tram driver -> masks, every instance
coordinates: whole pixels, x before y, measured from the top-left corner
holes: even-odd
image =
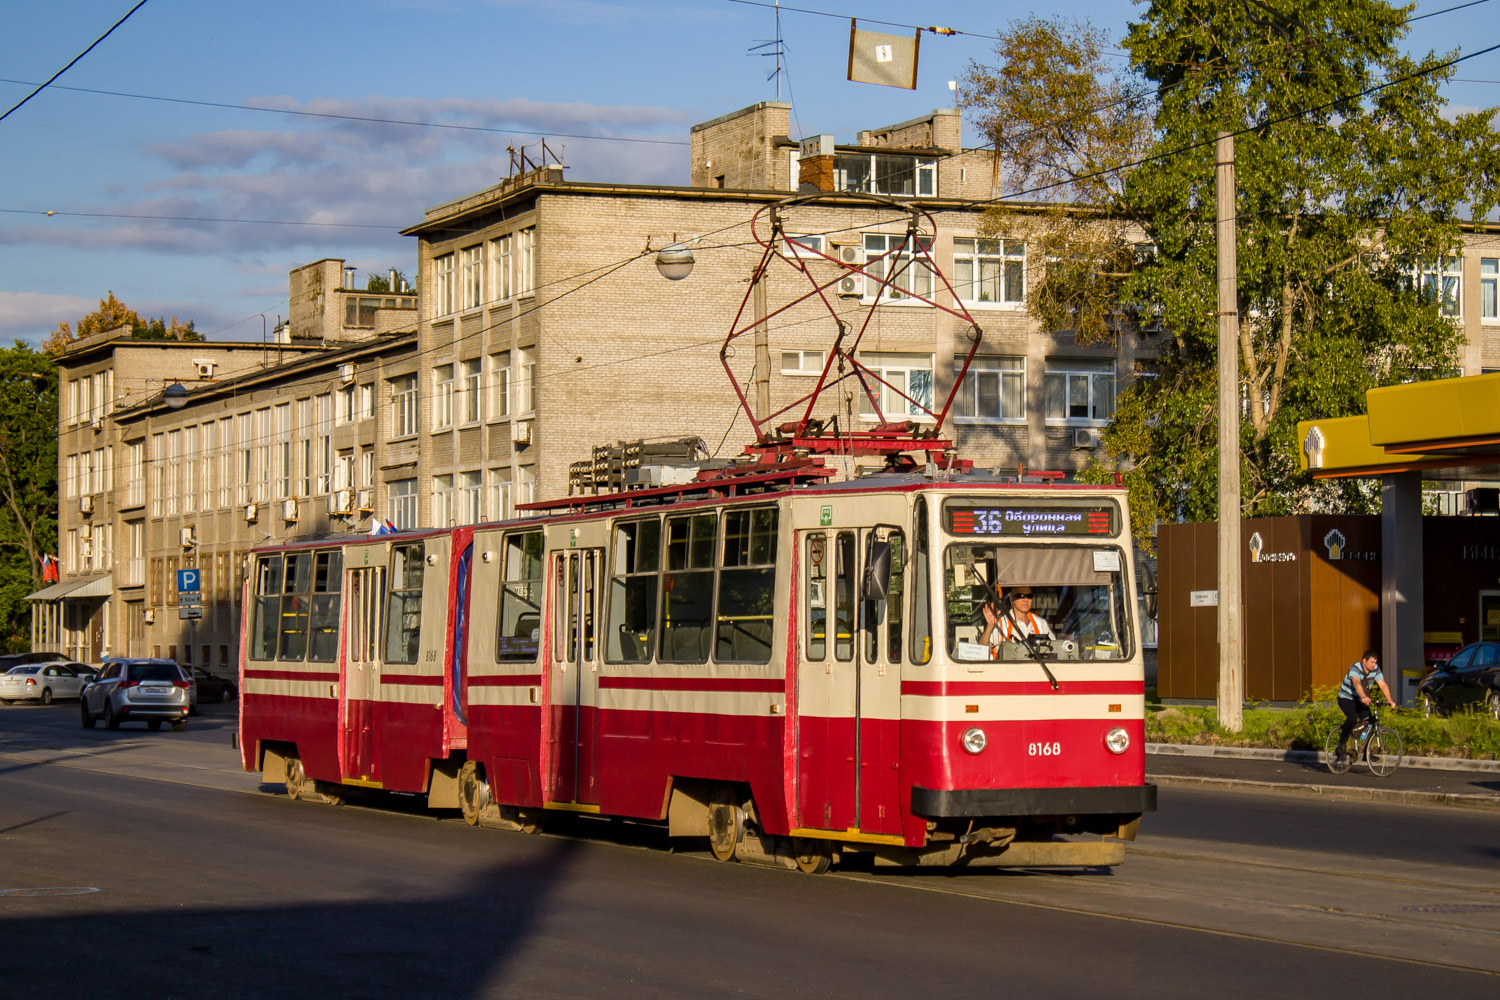
[[[1023,585],[1010,588],[1008,605],[1003,611],[992,601],[987,601],[981,608],[986,625],[979,635],[979,642],[996,648],[1003,642],[1023,642],[1027,636],[1039,636],[1054,640],[1055,634],[1046,620],[1033,612],[1034,592],[1030,586]]]

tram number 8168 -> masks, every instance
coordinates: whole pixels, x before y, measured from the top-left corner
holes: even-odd
[[[1059,756],[1061,753],[1061,747],[1060,742],[1032,742],[1028,744],[1028,754],[1031,756]]]

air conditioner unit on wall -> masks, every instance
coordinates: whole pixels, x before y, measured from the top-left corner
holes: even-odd
[[[80,556],[84,559],[88,559],[92,557],[93,551],[92,542],[87,539],[80,541]]]
[[[250,503],[245,505],[243,512],[246,522],[255,522],[258,516],[258,505],[255,503]]]
[[[512,439],[514,444],[524,446],[532,444],[533,440],[533,433],[531,421],[515,421],[512,426]]]
[[[192,527],[185,527],[180,530],[180,543],[182,548],[190,548],[196,546],[195,529]]]
[[[91,422],[91,426],[94,431],[101,431],[104,426],[104,419],[101,417],[95,417]]]
[[[94,513],[94,496],[86,494],[79,497],[79,509],[81,514],[88,515]]]
[[[348,489],[341,489],[333,492],[330,496],[330,514],[336,516],[348,515],[353,513],[352,499],[352,491]]]
[[[845,275],[839,282],[838,291],[839,296],[862,296],[864,292],[865,280],[862,274],[853,273]],[[852,266],[859,266],[865,263],[863,247],[848,245],[839,247],[839,258],[842,263]]]
[[[86,540],[92,538],[92,525],[88,522],[83,522],[80,526],[79,531],[80,537]]]
[[[1099,446],[1101,431],[1096,428],[1075,428],[1073,432],[1073,445],[1075,449],[1095,449]]]
[[[358,505],[360,512],[367,513],[372,512],[374,508],[373,493],[375,492],[371,489],[361,489],[358,493]]]
[[[354,381],[357,370],[357,365],[353,363],[345,363],[340,366],[340,379],[344,384],[348,384]]]
[[[298,520],[298,500],[295,498],[289,498],[283,501],[283,520],[290,522],[294,522]]]

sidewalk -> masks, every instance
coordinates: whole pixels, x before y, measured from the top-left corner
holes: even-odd
[[[1406,760],[1391,776],[1376,777],[1360,764],[1344,775],[1332,774],[1316,753],[1164,744],[1147,744],[1146,777],[1159,785],[1225,789],[1251,792],[1314,795],[1335,799],[1500,809],[1500,761],[1434,761],[1425,757]]]

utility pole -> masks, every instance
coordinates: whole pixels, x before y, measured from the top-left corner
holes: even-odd
[[[754,334],[755,367],[754,371],[755,393],[755,413],[758,420],[765,421],[771,413],[769,372],[770,368],[769,334],[767,320],[766,287],[767,275],[763,270],[757,277],[753,293],[755,316],[757,323]]]
[[[1236,198],[1234,139],[1231,133],[1219,132],[1216,144],[1216,224],[1218,291],[1217,329],[1218,391],[1218,512],[1217,529],[1219,676],[1217,691],[1217,712],[1220,725],[1234,733],[1243,729],[1244,670],[1242,624],[1241,563],[1239,367],[1237,297]]]

